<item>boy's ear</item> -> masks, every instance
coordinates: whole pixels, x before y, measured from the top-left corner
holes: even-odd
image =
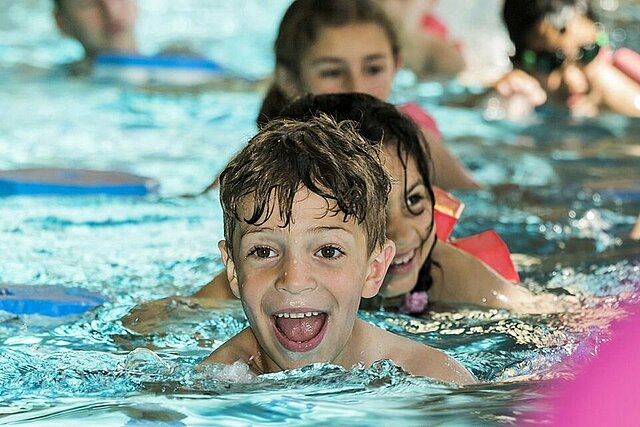
[[[221,253],[222,259],[225,266],[226,276],[229,283],[229,286],[233,294],[238,298],[240,298],[238,282],[235,265],[232,254],[228,250],[227,245],[225,240],[220,240],[218,243],[218,247]]]
[[[373,298],[378,292],[383,283],[387,270],[395,255],[396,249],[394,242],[388,239],[387,239],[382,249],[378,253],[374,252],[371,256],[369,263],[369,273],[365,281],[365,284],[362,291],[362,298]]]

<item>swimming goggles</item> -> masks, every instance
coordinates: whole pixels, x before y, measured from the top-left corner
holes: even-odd
[[[523,53],[522,60],[522,65],[524,70],[531,73],[550,73],[555,70],[561,68],[569,58],[565,54],[561,49],[554,51],[539,51],[527,50]],[[581,46],[575,56],[570,59],[584,65],[588,64],[596,58],[599,52],[601,47],[606,45],[608,41],[606,35],[599,35],[594,43]]]

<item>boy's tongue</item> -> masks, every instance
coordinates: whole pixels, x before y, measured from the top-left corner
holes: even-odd
[[[308,341],[315,337],[321,331],[326,319],[326,313],[321,313],[321,314],[308,317],[298,318],[292,318],[276,317],[275,322],[277,327],[289,340],[297,342],[303,342]]]

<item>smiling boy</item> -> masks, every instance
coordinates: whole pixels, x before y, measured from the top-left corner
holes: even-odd
[[[347,369],[360,364],[367,366],[378,360],[389,359],[410,373],[461,384],[476,382],[475,378],[461,365],[443,352],[383,330],[357,318],[360,299],[377,295],[395,251],[394,243],[386,238],[385,208],[391,180],[379,160],[380,147],[365,142],[347,121],[338,124],[325,115],[304,122],[275,120],[261,130],[229,164],[220,176],[220,197],[224,217],[225,239],[219,245],[232,293],[241,300],[250,325],[217,349],[204,361],[230,364],[242,359],[257,374],[297,368],[316,362],[326,362],[340,365]]]

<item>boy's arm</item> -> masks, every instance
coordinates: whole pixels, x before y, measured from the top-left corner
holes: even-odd
[[[639,214],[635,224],[630,233],[630,237],[635,240],[636,240],[640,239],[640,216]]]
[[[193,316],[193,310],[207,310],[226,309],[232,307],[232,301],[227,299],[203,298],[175,296],[170,296],[158,300],[148,301],[137,305],[131,309],[127,315],[123,316],[120,320],[125,327],[140,334],[145,334],[158,331],[170,324],[169,322],[175,322],[186,317]]]
[[[173,296],[152,301],[144,302],[132,308],[130,312],[125,316],[121,320],[124,326],[133,331],[143,334],[151,332],[161,327],[171,317],[176,317],[176,310],[187,310],[196,308],[203,309],[214,309],[227,308],[229,301],[236,300],[230,289],[224,269],[214,279],[204,286],[191,297]]]
[[[223,300],[232,300],[236,298],[231,291],[229,283],[224,269],[222,270],[208,283],[199,290],[193,295],[196,298],[207,298]]]
[[[253,372],[259,374],[263,373],[260,364],[260,353],[258,344],[251,329],[248,327],[243,330],[224,343],[198,364],[218,363],[230,365],[239,360],[247,364]]]

